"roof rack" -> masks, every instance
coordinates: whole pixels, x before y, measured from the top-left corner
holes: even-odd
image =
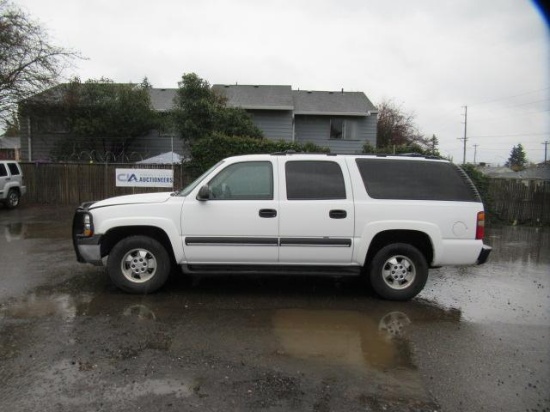
[[[313,152],[304,152],[296,151],[291,149],[284,151],[271,153],[272,156],[283,156],[296,154],[305,155],[320,155],[333,156],[337,156],[337,154],[333,153]]]
[[[412,152],[410,153],[400,153],[396,154],[388,153],[366,154],[369,155],[374,155],[378,157],[386,157],[390,156],[401,157],[422,158],[434,160],[443,160],[443,158],[439,156],[431,155],[426,155],[418,153]]]

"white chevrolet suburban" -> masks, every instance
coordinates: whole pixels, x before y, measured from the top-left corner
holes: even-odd
[[[228,158],[217,164],[180,192],[124,196],[83,204],[76,211],[73,223],[73,241],[78,261],[106,266],[111,279],[120,288],[131,293],[148,293],[159,289],[166,281],[173,267],[180,266],[184,273],[230,274],[235,273],[273,274],[314,273],[334,276],[364,275],[379,296],[393,300],[407,300],[417,295],[425,285],[430,266],[483,264],[492,249],[483,243],[484,211],[478,192],[466,174],[458,167],[447,161],[422,157],[337,155],[276,153],[269,155],[248,155]]]

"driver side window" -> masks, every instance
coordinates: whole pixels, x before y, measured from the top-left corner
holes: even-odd
[[[273,168],[271,162],[265,161],[256,161],[254,162],[245,162],[232,164],[224,169],[219,173],[208,183],[214,200],[273,200]]]

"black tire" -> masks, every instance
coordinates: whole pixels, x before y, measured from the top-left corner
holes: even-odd
[[[409,300],[416,296],[424,287],[428,276],[428,267],[425,256],[415,247],[409,244],[401,243],[395,243],[386,246],[379,250],[369,264],[367,273],[372,287],[379,296],[387,300],[402,301]]]
[[[19,205],[20,201],[20,194],[17,190],[13,189],[9,189],[8,195],[5,201],[6,207],[9,209],[13,209]]]
[[[121,289],[127,292],[137,294],[145,294],[155,292],[165,284],[169,276],[171,269],[171,261],[168,253],[163,245],[156,240],[147,236],[130,236],[119,241],[112,249],[109,255],[107,263],[107,271],[114,284]]]

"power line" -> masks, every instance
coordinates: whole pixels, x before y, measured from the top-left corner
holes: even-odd
[[[470,136],[470,138],[478,138],[497,137],[520,137],[535,136],[546,135],[549,133],[521,133],[517,134],[513,134],[505,135],[498,134],[500,135],[480,135]]]
[[[525,92],[514,95],[489,100],[480,102],[469,106],[475,106],[482,105],[494,102],[511,99],[517,97],[536,93],[550,89],[550,87],[544,87],[546,88],[539,89],[532,91]]]

